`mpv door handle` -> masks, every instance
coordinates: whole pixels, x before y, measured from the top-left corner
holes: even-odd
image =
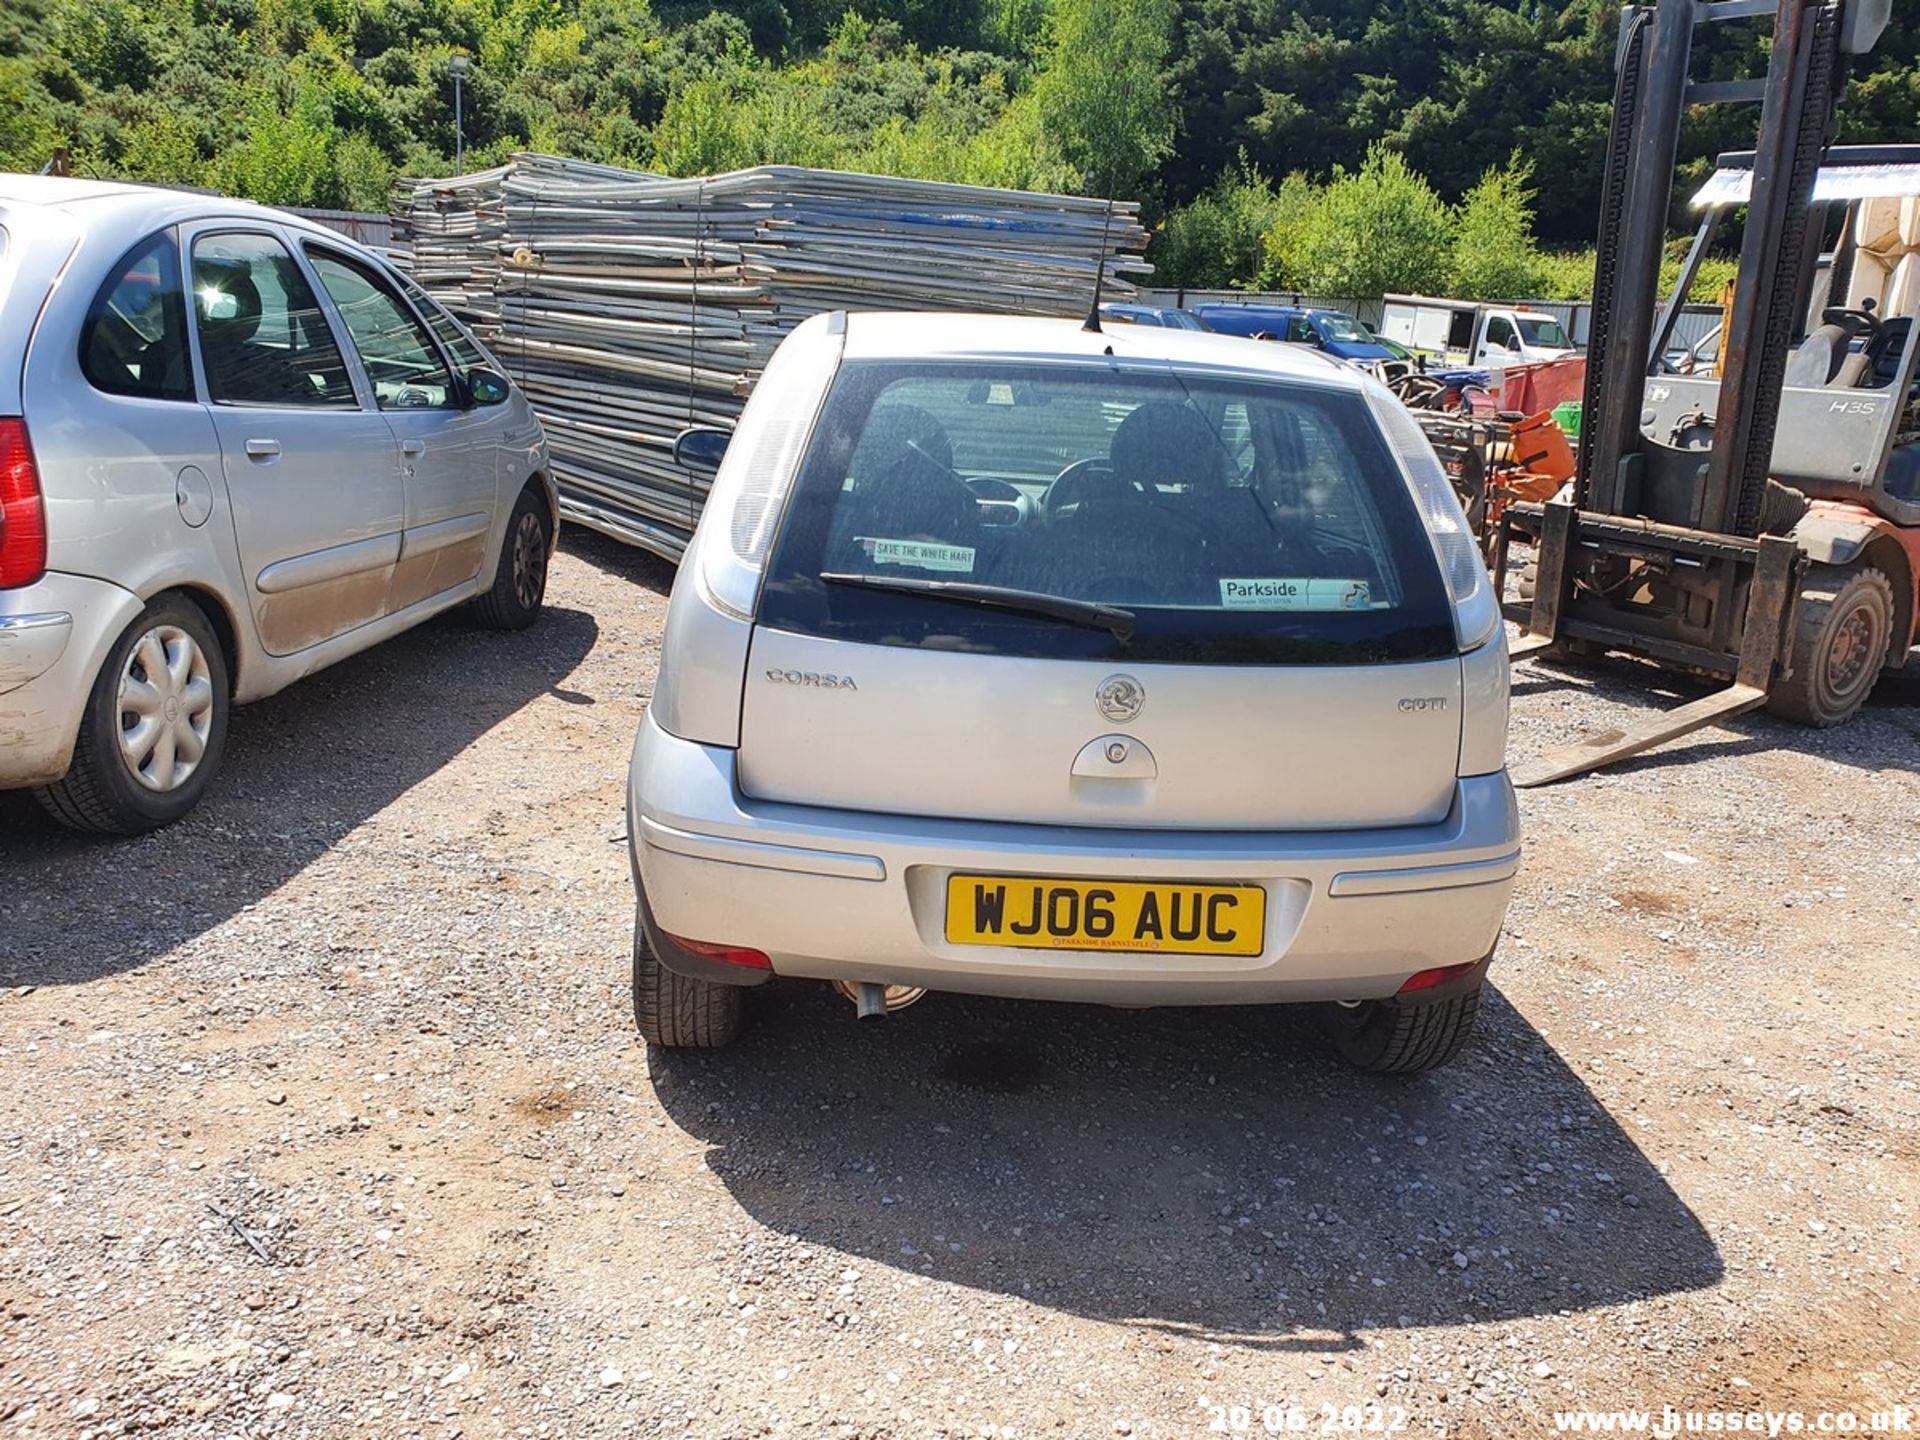
[[[400,450],[402,455],[411,457],[423,454],[425,449],[425,443],[417,439],[405,439],[400,442]]]
[[[245,451],[249,458],[256,460],[270,460],[281,455],[281,445],[277,440],[266,438],[250,438],[245,443]]]

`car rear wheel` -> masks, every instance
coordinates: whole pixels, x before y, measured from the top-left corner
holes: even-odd
[[[1324,1011],[1325,1028],[1335,1049],[1353,1066],[1371,1073],[1413,1074],[1427,1072],[1447,1063],[1461,1050],[1471,1032],[1480,1003],[1482,986],[1478,985],[1440,1000],[1410,1002],[1399,1000],[1366,1001],[1353,1006],[1329,1005]]]
[[[551,519],[544,501],[533,486],[522,491],[510,516],[492,586],[474,599],[474,613],[482,625],[492,629],[517,630],[531,626],[539,616],[543,604],[552,544]]]
[[[230,697],[226,657],[205,613],[183,596],[161,596],[151,603],[115,643],[95,681],[84,711],[69,772],[62,780],[34,792],[46,811],[66,827],[95,833],[131,835],[158,829],[182,817],[197,804],[220,763],[226,735]]]
[[[633,938],[632,993],[636,1024],[643,1039],[651,1046],[687,1049],[718,1049],[732,1042],[739,1030],[743,1000],[740,988],[701,981],[670,970],[652,953],[640,916],[636,913]]]

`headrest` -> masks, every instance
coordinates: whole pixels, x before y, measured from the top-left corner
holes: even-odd
[[[196,260],[194,295],[203,335],[220,343],[237,344],[251,339],[258,330],[262,316],[262,297],[246,263],[212,260]]]
[[[1151,401],[1137,407],[1118,425],[1109,446],[1111,468],[1122,482],[1147,488],[1162,485],[1184,485],[1197,488],[1223,485],[1227,482],[1226,452],[1208,420],[1190,405],[1168,401]]]
[[[904,403],[889,403],[883,399],[872,412],[856,453],[855,476],[856,484],[891,471],[903,458],[902,451],[911,446],[943,468],[951,470],[953,454],[950,437],[933,415],[921,407]]]

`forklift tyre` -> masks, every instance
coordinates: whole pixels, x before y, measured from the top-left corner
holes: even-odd
[[[1852,717],[1870,693],[1889,654],[1893,612],[1892,588],[1886,575],[1876,568],[1817,564],[1810,566],[1796,604],[1786,657],[1790,674],[1771,689],[1766,706],[1770,713],[1818,728],[1834,727]]]

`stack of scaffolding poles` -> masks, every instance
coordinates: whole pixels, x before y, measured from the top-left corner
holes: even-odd
[[[1137,203],[1118,201],[1104,242],[1105,200],[781,166],[760,167],[711,177],[674,179],[526,153],[500,169],[450,180],[404,182],[393,191],[397,243],[410,247],[415,277],[475,329],[526,393],[544,423],[565,517],[676,560],[683,553],[706,492],[706,480],[674,464],[673,440],[688,424],[732,426],[773,350],[790,330],[812,315],[835,310],[939,310],[1078,317],[1086,313],[1103,260],[1106,299],[1124,302],[1136,293],[1120,272],[1146,273]]]

